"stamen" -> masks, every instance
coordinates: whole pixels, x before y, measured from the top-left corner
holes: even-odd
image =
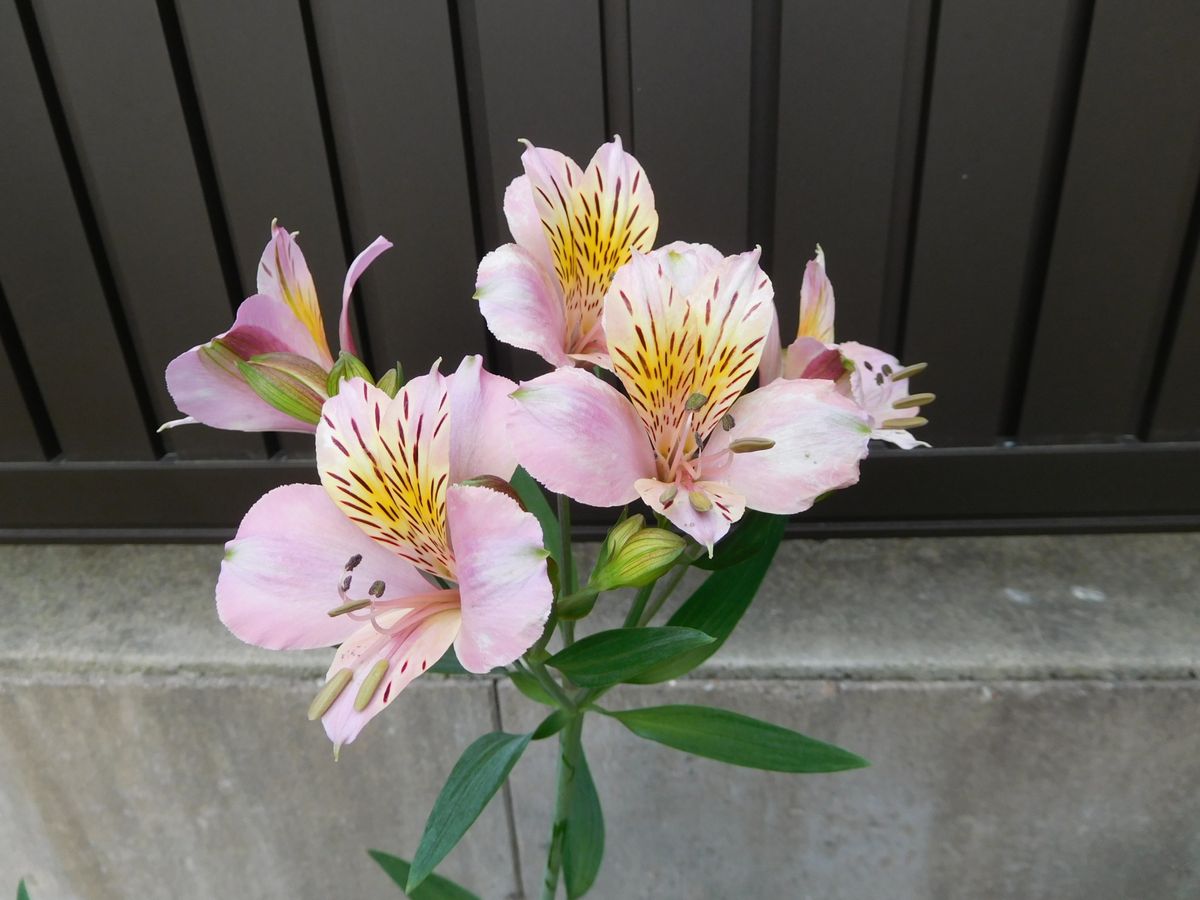
[[[913,417],[909,418],[904,418],[890,419],[883,421],[881,428],[886,429],[897,429],[906,430],[920,427],[928,424],[928,420],[923,417]]]
[[[731,413],[726,412],[721,418],[720,422],[721,426],[724,431],[729,431],[735,426],[735,420]]]
[[[361,713],[369,704],[388,670],[389,664],[387,660],[378,660],[371,669],[360,687],[354,703],[354,710]]]
[[[352,580],[352,576],[346,575],[344,579],[340,582],[339,591],[343,593],[349,590]]]
[[[380,580],[376,580],[368,590],[368,594],[377,599],[382,597],[386,589],[386,585],[384,581]]]
[[[922,362],[907,367],[893,373],[890,377],[893,382],[898,382],[919,374],[927,368],[927,363]]]
[[[661,493],[659,498],[660,502],[665,506],[669,505],[677,495],[678,489],[677,485],[672,484]]]
[[[327,615],[332,618],[372,606],[372,601],[368,599],[360,599],[362,600],[353,601],[343,604],[328,611]]]
[[[345,572],[350,572],[354,569],[361,563],[363,558],[361,554],[356,554],[349,558],[344,568]]]
[[[711,499],[704,492],[691,491],[689,494],[689,500],[692,506],[697,512],[704,513],[710,511],[713,506]]]
[[[353,676],[352,669],[344,668],[327,681],[313,700],[308,710],[307,716],[310,722],[321,718],[329,709],[349,684]]]
[[[917,408],[932,403],[936,398],[935,394],[927,392],[916,393],[897,401],[892,404],[895,409]]]
[[[698,392],[691,395],[686,402],[685,409],[693,412],[699,410],[707,403],[708,399],[707,395]]]
[[[733,453],[745,453],[769,450],[775,446],[775,442],[769,438],[740,438],[731,442],[728,449]]]

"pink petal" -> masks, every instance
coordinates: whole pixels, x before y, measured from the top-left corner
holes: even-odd
[[[321,719],[327,734],[338,747],[354,741],[368,721],[392,703],[402,690],[444,654],[459,632],[462,617],[457,609],[449,609],[424,617],[413,627],[405,629],[403,623],[406,616],[398,614],[392,619],[383,616],[382,623],[401,629],[394,635],[382,635],[369,623],[360,627],[338,650],[327,674],[327,681],[344,669],[352,670],[353,678]],[[388,663],[386,673],[373,692],[370,700],[360,712],[354,708],[361,688],[375,666],[381,661]]]
[[[866,455],[871,430],[866,416],[853,402],[839,394],[832,382],[812,380],[779,380],[742,396],[730,411],[735,423],[731,430],[717,429],[704,449],[701,462],[703,477],[722,481],[743,496],[748,507],[768,513],[789,514],[806,510],[821,494],[856,483],[859,463]],[[750,438],[767,439],[776,442],[771,449],[740,453],[725,453],[732,441]]]
[[[759,383],[765,385],[781,377],[783,373],[783,362],[786,352],[781,345],[781,336],[777,311],[772,303],[772,319],[768,334],[763,346],[763,351],[759,366]]]
[[[661,247],[649,255],[658,263],[662,264],[667,276],[677,292],[684,296],[690,296],[698,290],[702,279],[715,267],[721,263],[724,258],[721,252],[711,245],[678,241]]]
[[[351,594],[362,597],[375,580],[383,580],[392,594],[425,593],[431,588],[415,569],[370,540],[341,513],[319,485],[285,485],[266,494],[246,513],[233,540],[228,543],[216,590],[218,616],[235,635],[249,643],[273,649],[307,649],[338,644],[356,629],[358,624],[343,616],[330,619],[326,612],[342,604],[336,588],[345,576],[344,566],[352,556],[361,555],[362,560],[352,573]]]
[[[468,671],[483,673],[513,661],[538,640],[550,611],[553,593],[548,578],[541,528],[534,516],[521,510],[517,503],[508,496],[485,487],[453,485],[447,493],[447,510],[455,551],[456,573],[461,596],[462,627],[454,645],[460,662]]]
[[[651,508],[667,517],[670,521],[705,547],[711,557],[714,546],[743,515],[746,507],[745,499],[729,486],[712,481],[701,481],[687,486],[682,483],[673,485],[676,489],[673,493],[668,489],[672,486],[655,479],[640,479],[636,485],[641,497]],[[702,495],[700,502],[703,512],[697,509],[691,498],[692,494]]]
[[[812,338],[824,344],[831,344],[834,340],[834,324],[835,304],[832,284],[826,275],[824,254],[822,249],[818,246],[815,258],[806,265],[801,291],[799,324],[797,338]]]
[[[166,377],[168,390],[180,410],[201,423],[217,428],[246,431],[282,431],[313,432],[313,427],[277,410],[261,399],[235,370],[227,369],[204,350],[210,345],[200,345],[178,356],[167,366]],[[264,353],[288,352],[316,360],[321,354],[308,332],[282,300],[259,293],[240,303],[233,327],[213,340],[223,341],[232,352],[244,359]]]
[[[452,483],[480,475],[493,475],[506,480],[511,477],[517,466],[517,459],[511,447],[508,434],[508,421],[516,405],[509,395],[517,388],[514,382],[486,371],[483,367],[481,355],[465,357],[456,372],[447,379],[449,384],[450,432],[450,479]]]
[[[518,246],[529,254],[541,270],[552,275],[555,269],[549,243],[535,204],[532,185],[527,174],[514,179],[506,189],[503,204],[504,213],[514,240]]]
[[[342,298],[342,308],[339,321],[339,338],[341,349],[355,355],[358,353],[349,321],[350,305],[353,290],[357,282],[368,266],[381,254],[394,245],[380,235],[353,260],[347,272],[344,282]]]
[[[510,439],[521,465],[549,489],[593,506],[618,506],[636,499],[635,479],[654,475],[656,464],[644,430],[627,398],[600,379],[580,369],[564,368],[522,384],[514,395],[518,408],[511,421]]]
[[[559,285],[552,268],[544,268],[526,249],[510,243],[486,255],[478,267],[475,296],[491,333],[501,342],[537,353],[556,367],[572,364],[564,351],[566,337],[565,332],[564,303]]]
[[[824,378],[828,380],[836,380],[845,374],[845,370],[841,363],[841,354],[835,349],[831,349],[814,338],[802,337],[797,339],[786,349],[783,362],[783,377],[790,379],[807,378]]]
[[[262,255],[257,274],[258,292],[276,298],[285,306],[308,333],[316,349],[316,355],[309,356],[328,370],[333,362],[327,341],[314,283],[304,257],[294,237],[276,223],[272,223],[272,236]]]
[[[903,449],[929,445],[906,431],[882,428],[883,423],[890,419],[906,418],[919,414],[919,410],[894,408],[894,403],[908,396],[910,392],[910,379],[893,382],[890,376],[904,367],[896,357],[881,350],[854,342],[847,342],[838,346],[842,356],[854,363],[854,369],[849,376],[849,394],[869,416],[873,429],[873,438],[887,441]]]
[[[317,466],[324,488],[347,516],[370,537],[429,573],[453,578],[452,560],[445,520],[445,492],[449,475],[449,413],[447,380],[435,371],[412,379],[393,397],[360,379],[346,380],[337,396],[326,402],[317,428],[316,441]]]

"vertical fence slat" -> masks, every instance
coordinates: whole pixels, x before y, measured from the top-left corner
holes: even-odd
[[[639,0],[630,5],[634,129],[637,155],[652,183],[660,218],[658,244],[683,240],[710,243],[727,255],[747,250],[750,116],[752,4],[707,0]]]
[[[439,357],[446,359],[443,370],[454,367],[462,355],[486,350],[482,319],[471,296],[474,290],[475,250],[449,18],[446,4],[428,0],[400,3],[368,2],[357,4],[349,15],[345,4],[320,0],[313,3],[313,16],[354,245],[359,248],[381,233],[396,244],[370,268],[362,281],[370,344],[378,369],[400,360],[408,374],[418,374]]]
[[[1183,288],[1182,304],[1170,344],[1169,353],[1149,431],[1149,437],[1154,440],[1200,440],[1200,248],[1193,246],[1190,265]]]
[[[8,3],[0,5],[0,98],[0,117],[6,124],[0,135],[0,279],[4,284],[10,310],[65,458],[72,459],[152,459],[152,445],[82,224],[16,8]]]
[[[1139,423],[1154,355],[1177,269],[1200,164],[1200,119],[1197,115],[1200,76],[1200,6],[1190,0],[1164,0],[1151,4],[1101,3],[1096,7],[1021,421],[1020,436],[1033,439],[1134,434]]]
[[[153,3],[123,0],[102,4],[80,4],[55,0],[37,0],[35,5],[49,55],[121,296],[130,321],[143,370],[159,419],[175,418],[176,414],[162,375],[171,357],[227,328],[233,319],[158,12]],[[261,457],[265,448],[260,437],[191,426],[167,434],[169,444],[186,456]]]
[[[1044,192],[1055,188],[1044,181],[1058,118],[1073,114],[1059,103],[1072,26],[1078,23],[1073,4],[1024,0],[997,5],[984,0],[964,0],[943,5],[939,26],[903,351],[905,361],[927,360],[931,367],[926,383],[939,394],[930,427],[921,434],[939,446],[951,443],[991,443],[998,434],[1005,407],[1014,340],[1021,315],[1038,220]]]
[[[880,343],[884,304],[898,299],[885,296],[890,243],[896,229],[907,233],[907,216],[902,213],[893,221],[893,200],[899,179],[907,187],[911,174],[898,156],[902,142],[915,139],[915,128],[907,127],[906,84],[913,80],[920,86],[921,71],[910,71],[925,53],[910,54],[910,21],[917,20],[917,32],[923,40],[929,8],[922,0],[878,4],[858,2],[829,3],[818,0],[784,0],[782,12],[775,223],[772,271],[783,336],[790,337],[797,327],[799,290],[804,268],[818,242],[825,248],[838,302],[837,327],[840,338]]]

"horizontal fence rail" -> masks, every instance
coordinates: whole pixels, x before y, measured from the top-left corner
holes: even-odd
[[[342,277],[351,258],[380,233],[396,243],[359,282],[355,328],[376,371],[400,360],[408,373],[481,352],[491,368],[519,379],[540,373],[540,360],[492,341],[471,297],[479,255],[509,239],[501,208],[524,138],[583,159],[617,133],[649,173],[661,215],[659,240],[707,241],[729,254],[758,244],[774,281],[784,334],[796,328],[802,267],[820,242],[837,292],[839,334],[930,363],[920,387],[939,394],[925,436],[936,449],[873,454],[858,489],[822,503],[794,523],[806,534],[1188,527],[1200,525],[1200,73],[1200,6],[1191,0],[1137,4],[1108,0],[856,0],[837,4],[808,0],[507,0],[369,0],[351,5],[327,0],[110,0],[0,0],[0,198],[0,534],[4,539],[209,539],[228,535],[256,496],[279,483],[314,480],[311,437],[156,428],[176,415],[162,373],[172,356],[228,328],[238,302],[250,292],[272,218],[300,232],[328,324],[337,320]]]

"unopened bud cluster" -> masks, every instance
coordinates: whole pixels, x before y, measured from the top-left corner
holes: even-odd
[[[674,565],[686,546],[686,540],[679,534],[657,527],[646,527],[643,518],[639,515],[624,520],[614,527],[606,540],[598,563],[589,583],[589,588],[601,591],[624,587],[641,587],[652,583]]]

